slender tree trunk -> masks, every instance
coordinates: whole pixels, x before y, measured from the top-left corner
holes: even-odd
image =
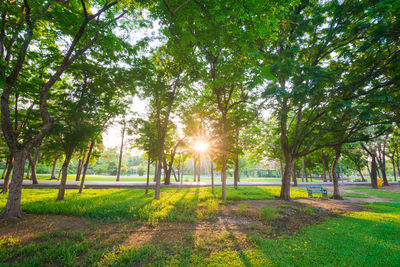
[[[28,166],[26,175],[25,179],[27,180],[31,180],[30,175],[31,167],[31,165],[28,159]]]
[[[65,190],[68,172],[69,164],[73,153],[73,149],[68,149],[70,150],[67,150],[65,155],[66,157],[62,167],[62,175],[59,190],[58,195],[56,200],[59,201],[64,200]]]
[[[213,162],[213,158],[211,158],[210,162],[211,160],[210,166],[211,164],[211,182],[212,190],[212,194],[214,194],[214,169]]]
[[[179,175],[177,178],[177,176],[174,169],[173,168],[171,169],[174,176],[175,182],[179,182],[179,178],[178,180]]]
[[[168,168],[168,164],[167,163],[166,158],[164,155],[163,161],[164,177],[164,183],[165,185],[169,185],[170,183],[171,169]]]
[[[181,175],[180,180],[181,184],[183,184],[183,180],[184,166],[184,158],[181,157],[181,165],[180,170],[181,168],[180,175]]]
[[[57,179],[57,181],[59,181],[61,176],[62,170],[62,168],[60,168]]]
[[[295,160],[292,166],[292,174],[293,186],[297,187],[298,186],[296,172],[296,162]]]
[[[337,167],[341,154],[341,149],[342,149],[341,145],[336,147],[335,148],[335,157],[332,165],[332,169],[333,185],[333,194],[332,198],[335,199],[342,199],[342,197],[340,195],[338,178]]]
[[[385,186],[389,186],[389,185],[386,174],[386,166],[385,153],[384,148],[383,150],[378,152],[380,155],[378,162],[379,168],[381,172],[382,176],[381,176],[383,181],[383,185]]]
[[[238,186],[239,176],[239,156],[237,153],[235,156],[235,160],[234,165],[235,163],[234,170],[234,187],[236,190]]]
[[[87,154],[86,161],[83,167],[83,172],[81,181],[79,190],[78,194],[82,193],[83,188],[85,180],[86,174],[90,159],[95,142],[95,140],[92,140],[90,144],[88,153]]]
[[[52,169],[51,176],[50,180],[57,179],[55,176],[56,174],[56,169],[57,163],[59,156],[60,155],[55,155],[53,160],[53,164]]]
[[[5,194],[6,193],[8,192],[10,180],[11,175],[13,168],[14,160],[12,156],[9,156],[9,158],[7,160],[8,165],[7,163],[6,173],[4,178],[3,185],[1,193]],[[3,172],[4,174],[4,171]]]
[[[284,174],[283,161],[282,156],[279,157],[280,167],[280,175],[282,179]]]
[[[282,183],[280,195],[280,199],[284,200],[289,201],[291,200],[290,193],[290,183],[292,176],[293,164],[295,164],[296,160],[293,156],[288,153],[285,153],[285,165],[284,174],[282,179]]]
[[[122,131],[121,144],[120,149],[119,162],[117,172],[117,176],[116,180],[118,183],[120,179],[120,175],[122,160],[123,150],[124,142],[124,138],[126,126],[126,122],[124,118]]]
[[[197,182],[200,182],[201,168],[201,155],[199,152],[198,161],[198,175]]]
[[[154,173],[153,182],[156,182],[156,177],[158,172],[157,168],[158,170],[158,162],[159,161],[155,160],[155,169]]]
[[[367,170],[370,177],[371,177],[371,172],[368,161],[367,159],[366,164]]]
[[[197,172],[196,163],[196,157],[194,156],[193,160],[194,164],[193,162],[194,166],[194,182],[196,182],[196,176]]]
[[[305,160],[303,156],[302,161],[302,177],[303,175],[302,180],[303,183],[304,181],[304,177],[307,183],[308,181],[306,171],[305,164]]]
[[[396,169],[395,164],[394,153],[392,159],[391,157],[392,161],[392,165],[393,171],[394,181],[397,181]]]
[[[20,218],[24,215],[21,209],[21,203],[22,183],[23,181],[25,164],[28,151],[22,149],[13,153],[14,162],[13,167],[12,179],[11,180],[7,202],[0,216],[0,217],[4,219],[15,218]]]
[[[312,173],[312,172],[309,168],[309,173],[310,181],[313,182]]]
[[[225,153],[222,157],[221,176],[222,187],[221,190],[221,199],[224,201],[226,201],[226,175],[227,161]]]
[[[150,157],[148,157],[147,168],[147,172],[146,187],[145,193],[146,195],[148,194],[149,184],[150,166],[151,164]]]
[[[400,177],[400,158],[398,150],[396,150],[397,165],[396,163],[397,167],[397,172]]]
[[[76,181],[80,181],[80,177],[81,175],[82,169],[86,155],[86,152],[81,152],[80,157],[78,161],[78,165],[76,177]]]

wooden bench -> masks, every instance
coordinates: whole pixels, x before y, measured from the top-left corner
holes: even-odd
[[[327,197],[325,198],[329,197],[327,195],[327,190],[325,189],[321,186],[306,186],[308,194],[309,199],[310,198],[313,198],[313,194],[316,193],[322,194],[322,197]]]

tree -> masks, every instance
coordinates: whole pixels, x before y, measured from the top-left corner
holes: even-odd
[[[6,27],[0,32],[1,48],[0,60],[2,67],[0,72],[1,78],[0,85],[3,89],[1,100],[1,126],[8,146],[14,158],[14,169],[7,203],[1,215],[2,218],[21,217],[23,214],[20,207],[22,183],[26,158],[29,152],[39,144],[50,130],[53,122],[48,110],[47,99],[48,93],[67,68],[91,47],[95,44],[96,40],[107,34],[112,34],[115,20],[121,17],[110,9],[118,3],[115,1],[101,5],[100,1],[93,2],[93,9],[89,9],[83,0],[80,5],[76,4],[71,5],[67,2],[50,1],[46,2],[31,2],[27,1],[7,1],[1,4],[1,24]],[[13,91],[23,81],[24,77],[20,75],[27,68],[47,70],[41,73],[40,96],[37,100],[39,107],[42,123],[39,130],[28,140],[23,143],[18,140],[16,132],[13,128],[10,113],[10,96]],[[106,12],[108,13],[103,20],[99,18]],[[42,55],[41,60],[35,60],[38,54]],[[44,61],[46,66],[40,66]],[[64,42],[59,40],[72,40]],[[97,10],[93,14],[91,10]]]

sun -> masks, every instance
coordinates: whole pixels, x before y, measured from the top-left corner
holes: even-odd
[[[193,146],[194,150],[198,151],[199,152],[203,152],[207,150],[209,146],[209,144],[207,142],[203,141],[196,141]]]

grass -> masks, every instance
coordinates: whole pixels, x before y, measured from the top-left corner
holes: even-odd
[[[369,198],[369,196],[364,194],[356,193],[348,192],[350,193],[347,193],[340,196],[345,197],[360,198]]]
[[[278,216],[278,212],[273,207],[269,207],[265,206],[264,207],[260,207],[259,211],[259,215],[261,219],[262,219],[266,222],[272,222]]]
[[[149,191],[149,195],[145,195],[143,189],[88,189],[84,190],[83,194],[77,194],[78,189],[74,190],[70,189],[66,190],[65,201],[55,201],[58,189],[23,189],[22,204],[22,210],[28,213],[41,214],[53,214],[76,215],[92,219],[105,220],[131,220],[156,224],[161,221],[165,221],[192,222],[199,218],[208,218],[212,217],[218,207],[221,190],[220,186],[215,188],[215,195],[211,194],[211,189],[203,186],[202,188],[162,189],[161,197],[161,201],[154,201],[154,190]],[[273,199],[280,194],[280,187],[243,186],[236,190],[232,187],[227,187],[227,201],[250,199]],[[300,198],[307,197],[306,191],[302,189],[292,188],[291,191],[292,198]],[[7,195],[0,195],[0,206],[5,206]]]
[[[339,217],[331,217],[320,223],[304,227],[300,232],[280,236],[276,238],[267,238],[257,235],[249,236],[249,245],[244,247],[238,246],[235,237],[229,233],[220,236],[215,249],[210,250],[207,240],[201,240],[193,234],[187,235],[178,240],[162,241],[158,242],[154,240],[140,247],[124,245],[124,241],[130,233],[109,236],[95,235],[87,235],[78,231],[56,231],[34,236],[30,243],[22,243],[17,237],[0,237],[0,265],[31,266],[195,266],[375,266],[398,266],[400,257],[400,203],[395,203],[377,203],[367,204],[365,212],[348,212]],[[65,202],[55,203],[56,190],[44,189],[23,189],[23,210],[30,212],[52,213],[52,209],[63,214],[72,214],[94,218],[114,218],[115,213],[122,219],[139,219],[142,215],[145,221],[154,213],[153,219],[185,221],[187,216],[194,216],[189,220],[196,220],[204,216],[206,219],[221,202],[206,188],[194,189],[170,189],[162,191],[162,201],[153,201],[151,196],[145,197],[142,191],[137,189],[87,190],[80,196],[69,190]],[[280,188],[242,187],[236,191],[230,187],[227,195],[240,199],[274,198]],[[384,197],[398,199],[398,194],[364,188],[354,190]],[[260,208],[260,213],[271,219],[278,212]],[[305,191],[297,189],[292,192],[294,197],[307,196]],[[306,207],[303,211],[312,215],[314,210]],[[282,204],[280,208],[292,208],[290,204]],[[203,212],[204,208],[209,206],[211,213]],[[0,201],[3,206],[5,197],[1,196]],[[118,208],[116,213],[110,211]]]
[[[385,188],[381,188],[375,189],[367,187],[352,187],[348,189],[350,189],[353,191],[357,191],[369,194],[370,195],[372,195],[383,198],[389,198],[396,202],[400,203],[400,192],[384,192]]]

